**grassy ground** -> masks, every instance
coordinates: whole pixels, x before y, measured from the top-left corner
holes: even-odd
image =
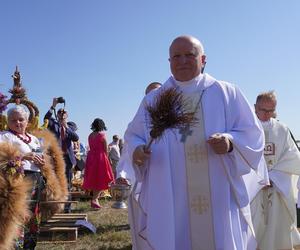
[[[79,236],[76,242],[72,243],[39,243],[36,250],[82,250],[128,250],[132,248],[131,241],[129,226],[128,224],[127,209],[115,209],[111,208],[112,201],[101,201],[102,208],[96,211],[90,208],[90,202],[80,202],[76,205],[76,209],[73,211],[76,213],[80,212],[88,214],[88,221],[92,223],[97,229],[97,234],[89,233],[79,233]]]
[[[90,202],[79,202],[74,211],[75,213],[80,212],[88,214],[88,219],[97,229],[97,234],[87,233],[80,233],[77,241],[73,243],[39,243],[36,250],[101,250],[129,250],[132,248],[127,213],[127,209],[112,209],[111,207],[112,201],[101,201],[101,205],[104,207],[97,211],[90,208]],[[300,250],[300,247],[296,247],[295,250],[297,249]]]

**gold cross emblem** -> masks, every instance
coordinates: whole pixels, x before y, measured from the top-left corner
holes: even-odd
[[[194,212],[201,215],[202,214],[206,212],[209,208],[210,206],[209,201],[207,197],[203,195],[199,195],[194,197],[191,203],[191,207]]]
[[[205,153],[205,148],[202,148],[200,144],[196,144],[189,146],[187,149],[187,156],[189,161],[196,163],[200,162],[201,159]]]

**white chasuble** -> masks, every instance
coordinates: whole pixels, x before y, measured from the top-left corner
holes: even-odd
[[[257,191],[252,191],[252,187],[263,179],[266,168],[263,156],[264,136],[256,116],[253,112],[252,108],[238,88],[234,85],[216,80],[207,74],[202,74],[190,82],[177,85],[186,97],[195,95],[193,105],[199,101],[200,93],[204,90],[201,101],[202,108],[197,109],[203,116],[198,127],[191,126],[186,132],[186,143],[181,143],[182,134],[179,129],[167,129],[160,140],[156,140],[151,146],[151,154],[150,158],[143,167],[134,166],[135,175],[141,186],[138,202],[141,213],[137,226],[137,244],[136,249],[147,250],[189,250],[193,249],[218,250],[256,250],[256,242],[250,229],[251,219],[249,202]],[[149,115],[145,107],[154,103],[157,97],[166,89],[174,86],[175,79],[171,76],[161,88],[148,94],[143,100],[133,120],[129,124],[125,134],[125,140],[128,144],[128,151],[131,159],[136,146],[145,145],[149,140],[149,135],[151,127]],[[212,148],[205,141],[214,133],[220,133],[231,139],[234,148],[232,152],[221,156],[213,152]],[[251,183],[248,183],[247,176],[251,174]],[[198,183],[192,178],[198,178]]]
[[[263,124],[265,135],[265,143],[264,156],[268,167],[269,175],[272,187],[266,187],[260,191],[252,202],[251,207],[254,226],[259,250],[266,250],[291,249],[300,244],[300,235],[296,226],[296,207],[294,193],[295,184],[292,180],[293,176],[298,176],[300,173],[300,155],[294,143],[291,138],[290,133],[287,127],[274,119]]]
[[[211,250],[215,249],[211,200],[210,183],[207,149],[207,146],[204,131],[204,125],[202,112],[201,97],[198,92],[192,96],[188,96],[188,108],[190,112],[196,112],[197,123],[191,127],[190,136],[187,136],[184,143],[186,164],[187,180],[187,189],[189,206],[189,214],[191,241],[191,249],[196,250]]]

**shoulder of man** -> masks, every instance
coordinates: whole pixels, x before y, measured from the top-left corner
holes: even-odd
[[[284,123],[276,119],[272,118],[271,119],[271,120],[274,125],[275,128],[276,126],[276,129],[288,131],[286,132],[289,132],[289,130],[288,126]]]
[[[235,89],[238,87],[234,84],[226,81],[221,80],[217,80],[213,83],[219,86],[224,89],[230,90],[231,89]]]

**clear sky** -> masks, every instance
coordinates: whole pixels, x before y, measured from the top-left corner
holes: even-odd
[[[168,59],[168,47],[175,37],[182,34],[189,34],[198,38],[203,42],[207,56],[206,72],[218,79],[231,82],[239,86],[252,105],[255,101],[256,95],[262,91],[275,90],[278,98],[278,118],[289,126],[296,138],[300,140],[300,119],[298,115],[298,101],[300,97],[300,0],[193,0],[55,0],[0,0],[0,91],[7,94],[13,83],[11,76],[17,64],[21,73],[23,85],[27,90],[28,97],[39,107],[42,117],[51,106],[53,97],[63,96],[66,100],[69,113],[69,119],[77,123],[81,140],[85,143],[90,132],[90,125],[94,118],[99,117],[104,120],[108,128],[107,135],[109,142],[113,134],[123,135],[128,123],[133,117],[144,94],[144,89],[149,82],[155,81],[164,82],[170,74]]]

